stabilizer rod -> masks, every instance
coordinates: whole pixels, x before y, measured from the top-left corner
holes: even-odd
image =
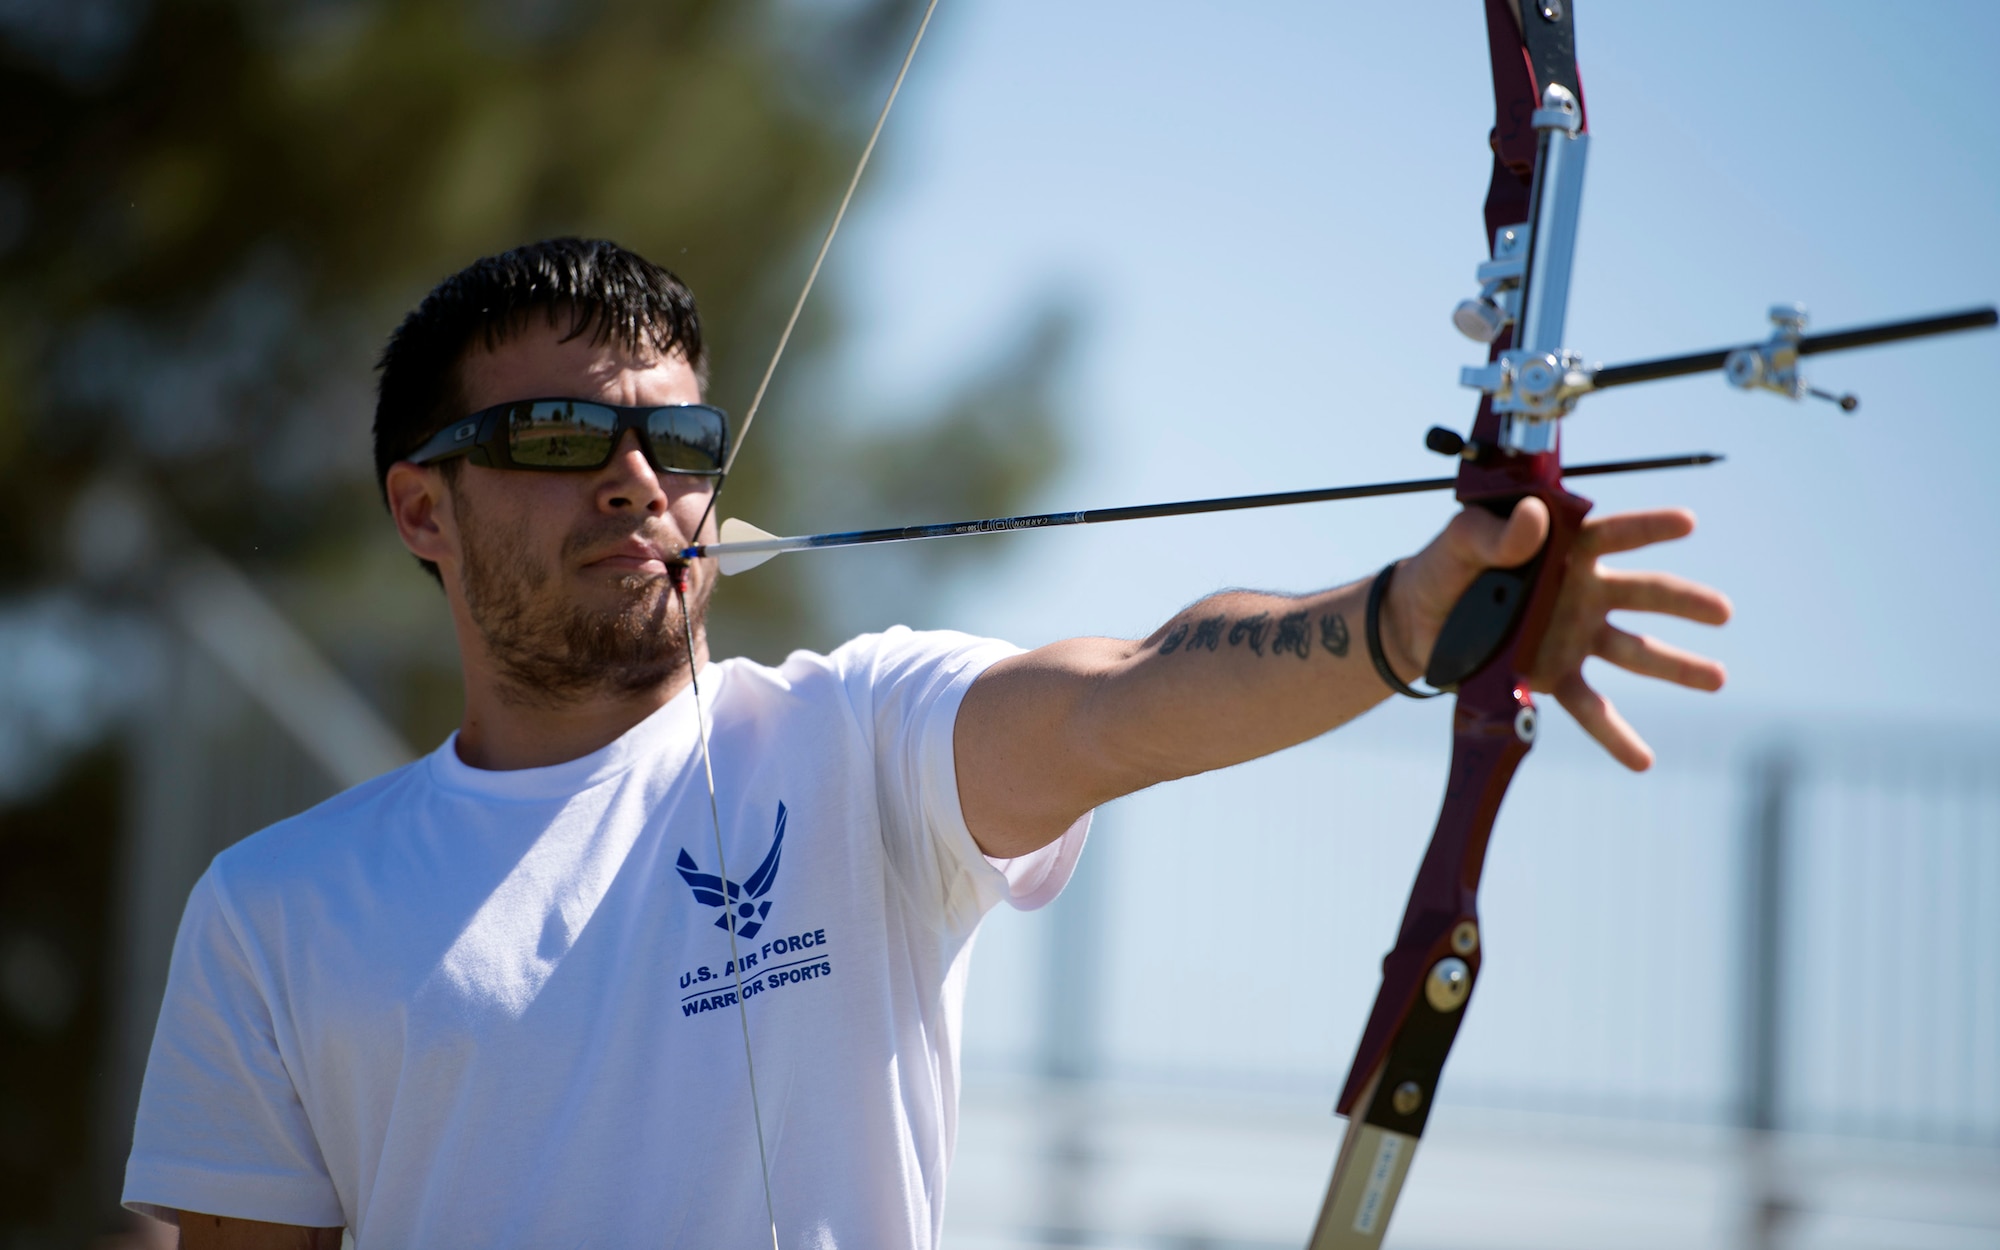
[[[1904,340],[1995,326],[2000,314],[1992,305],[1953,313],[1825,333],[1801,336],[1796,351],[1802,356],[1846,350]],[[1764,344],[1753,343],[1711,351],[1598,368],[1589,374],[1590,389],[1601,390],[1618,386],[1722,370],[1731,355],[1740,350],[1755,350]]]

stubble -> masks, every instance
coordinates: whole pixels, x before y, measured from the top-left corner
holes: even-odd
[[[617,579],[612,606],[596,609],[568,596],[560,577],[574,557],[641,530],[617,519],[571,534],[565,541],[557,568],[545,568],[533,560],[526,522],[499,522],[474,516],[462,492],[453,492],[453,508],[464,546],[463,588],[469,612],[495,664],[503,698],[516,704],[543,707],[570,705],[598,696],[630,696],[662,685],[687,666],[689,657],[679,598],[668,576],[633,572]],[[697,637],[703,632],[711,586],[693,578],[686,601]]]

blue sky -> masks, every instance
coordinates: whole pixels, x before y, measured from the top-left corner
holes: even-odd
[[[1080,507],[1445,474],[1450,466],[1421,447],[1429,425],[1469,426],[1475,398],[1456,378],[1484,354],[1450,326],[1451,307],[1475,289],[1492,107],[1481,5],[1420,0],[1391,6],[946,0],[891,126],[867,200],[826,275],[855,337],[844,384],[867,408],[908,412],[976,364],[1047,300],[1072,302],[1085,327],[1065,398],[1079,450],[1037,503]],[[1661,769],[1634,779],[1594,754],[1559,714],[1509,800],[1490,865],[1485,918],[1498,958],[1454,1063],[1465,1088],[1600,1090],[1623,1097],[1725,1098],[1731,1088],[1740,765],[1771,725],[1921,754],[1927,741],[1969,755],[1993,740],[1991,637],[2000,617],[2000,499],[1987,450],[2000,426],[2000,333],[1990,331],[1812,361],[1811,381],[1862,396],[1860,413],[1736,392],[1712,375],[1590,397],[1566,426],[1566,457],[1577,462],[1709,449],[1729,457],[1712,469],[1588,481],[1601,510],[1685,504],[1701,517],[1700,533],[1644,561],[1725,588],[1739,613],[1725,630],[1626,620],[1725,660],[1731,685],[1716,697],[1658,689],[1598,664],[1592,676],[1660,746]],[[1723,7],[1581,0],[1577,38],[1593,137],[1569,330],[1583,356],[1611,364],[1763,338],[1772,302],[1802,301],[1823,330],[2000,300],[2000,4],[1741,0]],[[1447,709],[1399,703],[1310,748],[1125,800],[1105,813],[1093,858],[1105,865],[1106,1046],[1120,1064],[1299,1070],[1339,1080],[1446,767]],[[1301,591],[1360,577],[1422,544],[1450,515],[1444,497],[1418,497],[1009,537],[1005,561],[971,565],[923,621],[1034,643],[1082,633],[1141,636],[1185,603],[1225,584]],[[1003,915],[988,928],[968,1010],[968,1054],[984,1061],[1032,1052],[1045,925]],[[1649,940],[1621,952],[1645,1003],[1603,998],[1615,976],[1572,976],[1620,923]],[[1314,994],[1299,995],[1279,946],[1308,936],[1326,948]],[[1243,877],[1259,921],[1246,924],[1211,892],[1217,864]],[[1201,988],[1225,983],[1260,1012],[1209,1018]],[[846,517],[758,517],[784,532],[841,527]],[[1142,945],[1161,932],[1200,934],[1166,953]],[[1605,899],[1646,916],[1597,914]]]
[[[1084,314],[1083,343],[1064,397],[1079,450],[1040,502],[1085,506],[1443,474],[1450,466],[1421,448],[1429,425],[1468,426],[1474,398],[1456,379],[1481,353],[1449,326],[1450,307],[1474,289],[1491,106],[1479,5],[1427,2],[1362,11],[1350,5],[946,1],[894,117],[866,204],[832,257],[827,279],[854,327],[846,386],[882,411],[905,410],[982,358],[1041,302],[1068,300]],[[1579,53],[1594,140],[1570,320],[1572,348],[1606,364],[1761,338],[1769,303],[1798,299],[1826,329],[2000,300],[2000,4],[1744,3],[1720,9],[1599,2],[1580,6]],[[1733,680],[1717,711],[1991,723],[1984,661],[2000,606],[2000,493],[1990,485],[2000,334],[1984,333],[1815,361],[1812,381],[1863,397],[1859,414],[1733,391],[1712,375],[1590,398],[1566,427],[1566,457],[1575,462],[1702,449],[1729,455],[1718,469],[1589,482],[1601,510],[1682,503],[1698,511],[1702,532],[1651,561],[1728,590],[1739,618],[1722,632],[1665,625],[1660,632],[1723,657]],[[1223,584],[1302,590],[1354,578],[1419,545],[1448,515],[1444,498],[1421,497],[1018,537],[1006,562],[965,578],[932,621],[1033,642],[1086,631],[1140,635],[1185,602]],[[1643,708],[1688,704],[1611,674],[1604,684]],[[840,526],[843,517],[769,517],[789,531]]]

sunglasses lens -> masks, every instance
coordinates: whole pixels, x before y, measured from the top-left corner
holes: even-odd
[[[727,440],[727,420],[721,410],[705,405],[676,405],[655,410],[647,417],[647,430],[659,467],[674,472],[709,474],[718,472],[723,465]]]
[[[508,412],[508,453],[516,465],[524,468],[583,469],[600,467],[610,459],[616,427],[616,412],[605,406],[583,402],[555,400],[516,405]]]

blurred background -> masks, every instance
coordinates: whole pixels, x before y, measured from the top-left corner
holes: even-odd
[[[136,1090],[181,902],[210,855],[261,826],[434,746],[458,719],[457,671],[441,605],[378,511],[367,460],[375,352],[433,282],[480,255],[559,232],[610,236],[678,270],[700,295],[714,345],[713,399],[743,409],[919,14],[908,0],[640,4],[634,0],[3,0],[0,27],[0,1247],[84,1246],[130,1231],[115,1202]],[[1389,1241],[1399,1246],[2000,1246],[2000,727],[1984,662],[2000,607],[2000,495],[1988,482],[2000,337],[1989,333],[1814,360],[1813,382],[1862,396],[1854,417],[1694,378],[1595,397],[1567,426],[1571,460],[1718,450],[1714,469],[1591,482],[1601,508],[1691,505],[1703,530],[1648,562],[1724,587],[1740,613],[1727,630],[1658,629],[1731,665],[1729,690],[1697,698],[1597,674],[1662,755],[1653,773],[1626,776],[1555,716],[1497,827],[1482,904],[1490,959]],[[946,1],[729,492],[730,510],[779,533],[1437,475],[1422,430],[1470,423],[1456,368],[1482,356],[1447,320],[1475,284],[1491,105],[1480,6]],[[1449,712],[1401,704],[1274,760],[1135,796],[1102,812],[1079,878],[1052,908],[988,922],[968,1002],[965,1108],[946,1231],[957,1246],[1290,1246],[1304,1240],[1340,1128],[1329,1115],[1443,782]],[[1726,9],[1586,3],[1577,24],[1594,144],[1570,326],[1577,350],[1610,363],[1762,338],[1767,304],[1799,299],[1827,329],[2000,298],[2000,9],[1976,0],[1891,10],[1853,0],[1745,0]],[[1425,497],[781,560],[724,587],[712,626],[718,652],[769,659],[899,621],[1040,642],[1081,632],[1135,636],[1218,584],[1304,590],[1360,576],[1427,539],[1448,508]]]

